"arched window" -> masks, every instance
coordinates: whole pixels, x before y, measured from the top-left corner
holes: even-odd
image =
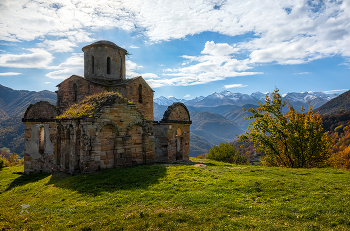
[[[44,153],[45,147],[45,137],[44,126],[41,126],[39,129],[39,153],[42,154]]]
[[[107,74],[110,74],[111,72],[111,61],[110,57],[107,57]]]
[[[75,82],[73,85],[73,102],[77,102],[77,86]]]
[[[142,103],[142,85],[140,84],[138,89],[139,93],[139,101],[138,99],[139,103]]]
[[[94,56],[91,57],[91,62],[92,74],[94,74]]]

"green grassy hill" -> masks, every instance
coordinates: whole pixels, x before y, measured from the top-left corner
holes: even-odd
[[[60,174],[36,174],[27,176],[22,174],[23,166],[5,168],[0,171],[0,229],[5,230],[350,230],[350,172],[332,169],[289,169],[255,166],[239,166],[212,161],[205,163],[198,163],[199,159],[191,159],[195,162],[191,165],[162,165],[142,166],[120,169],[110,169],[94,174],[71,176]]]

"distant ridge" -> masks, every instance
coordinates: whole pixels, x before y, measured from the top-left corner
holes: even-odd
[[[183,102],[187,106],[198,107],[215,107],[227,105],[238,106],[240,107],[249,104],[254,105],[258,105],[264,103],[266,96],[271,96],[271,93],[268,92],[264,93],[259,92],[255,92],[251,94],[235,93],[226,90],[219,93],[215,92],[205,97],[201,96],[191,100],[179,99],[172,97],[167,98],[163,96],[154,99],[154,102],[159,105],[163,105],[168,106],[175,102]],[[318,108],[330,100],[338,96],[340,94],[336,93],[329,94],[322,92],[317,92],[309,91],[307,92],[300,92],[302,93],[290,92],[282,95],[284,101],[288,100],[291,105],[299,112],[302,105],[307,109],[309,108],[309,102],[314,108]]]
[[[320,107],[314,110],[317,111],[323,115],[328,115],[338,113],[343,109],[343,110],[348,111],[350,110],[350,90],[349,90],[332,99]]]
[[[15,90],[4,86],[0,84],[0,148],[5,147],[9,148],[11,152],[15,152],[17,154],[22,155],[24,148],[24,125],[21,120],[26,109],[29,105],[41,101],[48,101],[52,103],[52,104],[56,104],[56,93],[46,90],[38,92],[33,91],[21,90]]]
[[[27,107],[31,104],[41,101],[48,101],[53,104],[56,104],[56,100],[57,98],[56,93],[46,90],[37,92],[33,91],[21,90],[15,90],[4,86],[0,84],[0,114],[1,118],[0,120],[7,119],[10,117],[22,117]]]

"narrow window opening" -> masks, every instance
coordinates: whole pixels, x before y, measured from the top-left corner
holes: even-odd
[[[58,138],[57,136],[57,157],[56,155],[57,160],[56,158],[57,165],[60,165],[61,163],[60,164],[61,160],[61,142],[62,130],[59,126],[57,129]]]
[[[44,126],[41,126],[39,129],[39,153],[42,154],[44,153],[45,147],[45,137]]]
[[[139,101],[138,99],[139,103],[142,103],[142,85],[140,84],[138,89],[139,93]]]
[[[92,55],[91,60],[92,74],[94,74],[94,55],[93,57]]]
[[[70,155],[71,145],[70,139],[71,134],[70,129],[67,129],[66,134],[65,154],[65,161],[64,159],[65,165],[65,169],[68,170],[69,170]]]
[[[73,87],[73,102],[77,102],[77,86],[74,82]]]
[[[110,64],[111,60],[110,57],[107,57],[107,74],[110,74],[111,72],[111,62]]]

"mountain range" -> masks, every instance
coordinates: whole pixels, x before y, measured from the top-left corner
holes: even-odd
[[[270,97],[271,93],[266,93],[256,92],[251,94],[233,93],[229,91],[223,91],[219,93],[215,92],[205,97],[203,96],[197,97],[191,100],[179,99],[172,97],[167,98],[162,96],[154,99],[154,120],[161,120],[168,106],[175,102],[183,102],[189,110],[192,122],[190,144],[190,156],[196,156],[208,151],[210,147],[216,144],[233,141],[237,135],[242,134],[247,128],[251,121],[244,119],[251,114],[243,109],[254,108],[258,107],[259,103],[263,103],[267,95]],[[54,104],[56,103],[56,93],[49,91],[40,91],[40,92],[21,90],[16,90],[0,85],[0,147],[8,147],[11,151],[21,155],[24,149],[24,125],[21,120],[26,109],[29,105],[41,101],[48,101]],[[336,94],[327,94],[320,92],[316,92],[288,93],[283,95],[283,99],[289,101],[295,109],[300,109],[301,104],[307,107],[308,102],[322,114],[332,113],[337,112],[341,109],[350,110],[350,90],[339,96]]]
[[[46,90],[37,92],[33,91],[21,90],[14,90],[10,88],[4,86],[0,84],[0,121],[3,120],[8,119],[11,117],[22,117],[27,107],[31,104],[33,104],[39,101],[47,101],[53,104],[56,104],[57,95],[53,92]]]
[[[154,102],[160,105],[165,105],[169,106],[174,102],[183,102],[186,106],[203,107],[213,107],[225,105],[229,105],[242,106],[247,104],[258,105],[264,102],[266,96],[271,96],[271,92],[263,93],[259,92],[255,92],[251,94],[235,93],[226,90],[219,93],[215,92],[205,97],[203,96],[197,97],[191,100],[179,99],[172,97],[167,98],[163,96],[154,99]],[[284,94],[282,96],[284,101],[288,100],[297,110],[302,105],[307,106],[309,102],[313,107],[313,108],[317,108],[324,104],[330,100],[340,95],[336,93],[331,94],[327,94],[322,92],[316,92],[310,91],[308,92],[297,93],[293,92]]]

